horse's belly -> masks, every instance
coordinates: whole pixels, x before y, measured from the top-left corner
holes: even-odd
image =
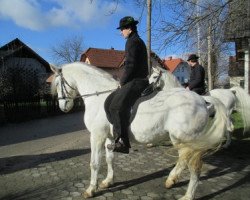
[[[139,118],[137,119],[135,118],[130,127],[130,130],[132,134],[132,138],[141,143],[157,142],[159,141],[166,140],[169,138],[168,133],[168,131],[164,129],[164,122],[157,117],[152,117],[152,114],[151,117],[147,116],[145,116],[140,119]]]

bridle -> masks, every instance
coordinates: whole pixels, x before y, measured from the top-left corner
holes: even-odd
[[[157,78],[155,82],[153,82],[153,85],[156,86],[158,82],[159,82],[162,75],[162,71],[160,70],[159,72],[154,70],[155,69],[153,69],[157,74],[158,72],[158,74]]]
[[[62,93],[62,97],[58,97],[58,100],[73,99],[70,94],[66,87],[66,85],[70,88],[75,91],[77,91],[77,89],[72,87],[66,80],[63,75],[62,72],[59,72],[56,76],[56,77],[60,77],[61,81],[60,81]]]
[[[108,93],[113,91],[117,89],[112,89],[99,92],[97,90],[96,92],[82,95],[77,95],[74,97],[72,97],[66,87],[66,85],[73,90],[77,92],[78,92],[77,88],[72,87],[66,80],[63,75],[62,72],[58,72],[58,75],[57,73],[56,77],[60,77],[61,81],[60,81],[62,93],[62,97],[58,97],[58,100],[77,99],[75,98],[85,98],[93,96],[99,96],[97,95]]]

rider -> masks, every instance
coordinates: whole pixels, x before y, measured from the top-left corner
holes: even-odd
[[[131,107],[140,96],[142,92],[149,84],[147,79],[148,73],[147,54],[147,50],[144,42],[139,36],[137,31],[137,27],[138,21],[130,16],[126,16],[120,20],[119,27],[116,29],[120,29],[121,33],[125,39],[127,39],[125,47],[125,53],[124,72],[121,78],[120,83],[120,87],[115,91],[109,95],[105,102],[105,110],[107,114],[108,119],[113,125],[113,130],[115,137],[116,135],[114,150],[116,152],[129,153],[130,144],[128,135],[128,131],[130,111]]]
[[[191,54],[188,58],[187,61],[189,65],[191,68],[190,78],[187,87],[186,85],[186,89],[188,89],[192,91],[196,92],[196,93],[201,95],[205,93],[205,72],[204,68],[200,65],[198,61],[199,57],[195,54]]]

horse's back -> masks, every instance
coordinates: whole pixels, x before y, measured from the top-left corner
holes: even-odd
[[[207,122],[208,118],[208,112],[206,108],[205,101],[198,95],[194,93],[181,88],[175,88],[165,91],[161,91],[151,99],[147,101],[141,103],[138,107],[137,114],[134,119],[131,125],[131,131],[140,138],[140,134],[143,137],[162,134],[167,132],[170,133],[174,133],[176,138],[180,138],[188,140],[195,137],[195,134],[199,134],[203,129]]]
[[[219,89],[214,89],[210,91],[210,95],[213,97],[214,97],[220,100],[230,112],[232,111],[235,105],[236,99],[236,98],[233,92],[229,89],[223,89],[217,88]]]

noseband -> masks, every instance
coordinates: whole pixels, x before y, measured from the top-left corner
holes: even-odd
[[[58,100],[73,99],[70,95],[70,94],[67,89],[66,86],[66,85],[70,88],[75,91],[77,91],[77,89],[72,87],[66,80],[63,76],[62,72],[59,72],[57,76],[56,74],[56,77],[60,77],[61,79],[61,83],[62,97],[58,97]]]

